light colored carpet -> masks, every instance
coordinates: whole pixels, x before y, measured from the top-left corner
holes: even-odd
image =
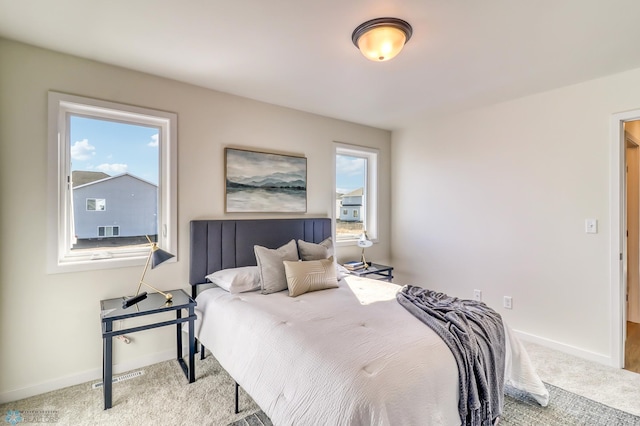
[[[196,360],[196,381],[190,385],[176,360],[166,361],[136,370],[144,370],[144,375],[128,380],[113,384],[113,408],[103,411],[103,388],[92,389],[92,384],[98,381],[78,385],[36,396],[19,401],[0,405],[1,422],[5,421],[5,417],[10,410],[24,411],[57,411],[59,425],[225,425],[231,423],[259,410],[258,406],[240,389],[240,414],[234,414],[234,382],[219,365],[213,356],[208,355],[203,361]]]
[[[623,369],[618,369],[593,362],[529,342],[523,341],[525,347],[537,372],[543,381],[559,387],[566,390],[615,408],[640,416],[640,375]]]
[[[240,414],[233,414],[234,396],[234,383],[211,355],[203,361],[196,360],[196,382],[189,385],[177,362],[173,360],[143,368],[145,375],[113,384],[113,409],[104,411],[102,389],[92,389],[93,382],[74,386],[23,400],[0,405],[0,413],[4,420],[9,410],[34,415],[47,411],[55,415],[61,425],[227,425],[259,412],[259,407],[240,389]],[[619,370],[593,363],[540,346],[524,342],[532,360],[543,381],[607,405],[640,416],[640,375],[623,370]],[[511,418],[503,424],[516,425],[537,424],[532,420]],[[570,395],[569,405],[581,403],[580,399]]]
[[[640,417],[627,413],[564,390],[546,383],[550,393],[550,404],[546,407],[542,407],[532,398],[524,393],[513,388],[506,390],[504,409],[499,421],[499,426],[636,426],[640,424]],[[261,410],[233,423],[228,426],[273,426],[269,419]]]

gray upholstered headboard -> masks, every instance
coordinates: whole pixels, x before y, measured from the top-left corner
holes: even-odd
[[[190,237],[190,263],[189,282],[193,287],[195,295],[195,286],[206,282],[205,276],[218,270],[235,267],[256,265],[254,250],[254,245],[259,245],[270,248],[278,248],[292,239],[318,243],[330,236],[332,229],[330,218],[313,218],[311,219],[276,219],[254,220],[191,220]]]

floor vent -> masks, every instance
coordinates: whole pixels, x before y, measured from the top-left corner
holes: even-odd
[[[124,381],[138,377],[144,374],[144,370],[140,370],[140,371],[133,372],[122,375],[117,377],[113,377],[112,379],[112,383],[116,383]],[[93,389],[98,389],[103,387],[103,382],[97,382],[99,383],[94,383],[92,386]]]

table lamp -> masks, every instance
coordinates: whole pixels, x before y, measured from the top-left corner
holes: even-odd
[[[161,294],[165,297],[167,303],[171,301],[173,297],[171,293],[166,293],[161,291],[147,283],[143,281],[150,264],[151,266],[151,270],[168,260],[174,257],[174,255],[163,250],[158,247],[156,242],[152,242],[148,236],[146,237],[150,244],[150,250],[146,262],[135,296],[124,300],[123,303],[123,308],[126,308],[145,299],[147,296],[147,292],[140,293],[140,289],[143,284]]]
[[[369,265],[366,261],[365,256],[365,248],[369,247],[373,245],[372,241],[370,241],[367,235],[366,230],[363,230],[363,232],[360,237],[357,243],[358,246],[362,248],[361,260],[364,264],[364,268],[367,269]]]

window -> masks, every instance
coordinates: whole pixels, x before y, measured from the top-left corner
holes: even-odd
[[[102,199],[86,199],[86,210],[89,211],[105,211],[106,209],[106,200]]]
[[[49,91],[49,151],[48,248],[47,272],[52,273],[126,266],[144,263],[149,250],[147,235],[165,250],[177,255],[176,155],[177,115],[170,113],[57,93]]]
[[[378,150],[341,144],[335,144],[335,186],[336,202],[335,234],[337,242],[356,241],[365,229],[370,239],[377,239],[377,162]]]
[[[98,237],[115,237],[119,236],[119,226],[102,226],[98,227]]]

